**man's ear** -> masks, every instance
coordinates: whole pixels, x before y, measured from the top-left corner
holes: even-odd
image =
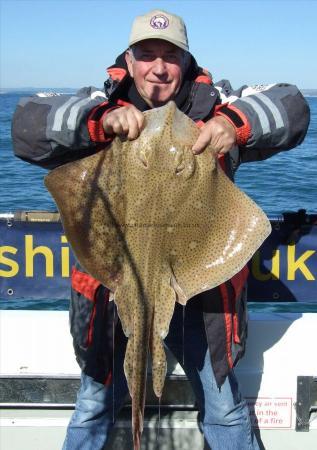
[[[125,59],[128,69],[130,75],[133,79],[133,69],[132,58],[133,58],[131,50],[127,50],[125,54]]]

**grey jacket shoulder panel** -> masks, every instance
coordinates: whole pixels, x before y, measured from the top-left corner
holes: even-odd
[[[15,155],[27,161],[49,169],[65,162],[65,157],[67,153],[66,161],[72,159],[71,153],[75,153],[78,158],[78,150],[87,153],[92,153],[96,146],[90,139],[87,127],[87,119],[90,112],[93,108],[106,100],[105,93],[92,87],[82,89],[73,95],[63,95],[42,97],[34,96],[20,99],[12,120],[12,138]]]
[[[222,103],[227,103],[233,106],[246,116],[250,125],[250,135],[246,145],[240,148],[240,162],[254,161],[265,159],[282,150],[288,150],[297,146],[303,141],[308,129],[310,118],[310,112],[308,104],[296,86],[283,83],[266,85],[244,86],[237,90],[233,90],[230,84],[227,80],[222,80],[215,85],[219,92]]]

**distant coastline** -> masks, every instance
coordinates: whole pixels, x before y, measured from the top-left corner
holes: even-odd
[[[16,88],[0,88],[0,94],[13,93],[20,93],[26,92],[30,93],[45,92],[69,93],[73,93],[80,89],[76,88],[65,87],[18,87]]]
[[[80,88],[68,87],[19,87],[15,88],[0,88],[0,94],[13,93],[22,93],[26,92],[30,93],[45,92],[49,92],[64,93],[64,94],[77,92]],[[300,89],[301,93],[305,96],[310,96],[317,97],[317,89]]]

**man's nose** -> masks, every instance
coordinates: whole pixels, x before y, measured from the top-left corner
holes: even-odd
[[[156,58],[156,60],[154,62],[153,71],[156,75],[161,76],[165,74],[166,72],[166,66],[164,60],[161,58]]]

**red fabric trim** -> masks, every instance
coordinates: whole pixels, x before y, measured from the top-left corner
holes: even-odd
[[[246,115],[241,111],[237,108],[231,104],[225,103],[227,104],[225,104],[217,105],[215,109],[215,116],[219,115],[225,117],[234,127],[236,131],[237,141],[237,145],[244,146],[247,142],[251,135],[251,125],[250,125]],[[228,115],[224,113],[221,109],[224,105],[228,108],[234,111],[240,117],[243,122],[244,125],[238,128]]]
[[[111,67],[107,69],[107,72],[112,79],[119,82],[126,76],[127,72],[125,69],[116,67]]]
[[[245,284],[249,274],[249,270],[247,265],[245,266],[244,266],[242,270],[232,277],[231,280],[230,280],[234,288],[236,299],[241,293],[242,289]]]
[[[96,292],[101,283],[97,280],[92,277],[88,274],[82,272],[73,267],[71,277],[71,284],[74,289],[81,294],[91,301],[95,302],[96,298]]]
[[[235,343],[240,344],[241,344],[241,341],[239,335],[239,325],[237,313],[234,313],[233,318],[233,338]]]
[[[120,99],[118,99],[117,102],[118,105],[121,106],[131,106],[131,103],[125,101]]]
[[[92,119],[92,118],[96,112],[100,107],[103,107],[109,103],[107,102],[103,102],[92,109],[88,117],[87,126],[90,137],[90,139],[94,142],[102,143],[106,143],[112,140],[114,136],[106,136],[103,129],[103,119],[105,115],[111,111],[112,110],[117,108],[113,107],[106,110],[102,116],[100,120],[96,121]]]
[[[111,384],[112,380],[112,373],[110,370],[106,377],[104,381],[104,385],[107,386],[109,386]]]
[[[225,156],[226,155],[221,153],[219,154],[218,152],[218,161],[222,170],[223,170],[225,174],[226,172]]]
[[[244,266],[242,270],[234,276],[230,280],[235,292],[235,295],[232,301],[233,310],[235,311],[233,318],[233,330],[234,342],[240,344],[241,344],[241,341],[239,335],[239,325],[238,316],[236,310],[236,301],[238,297],[239,297],[244,286],[246,282],[249,272],[248,265]]]
[[[88,121],[91,120],[92,120],[92,118],[97,110],[102,107],[106,106],[108,103],[108,101],[105,101],[99,104],[91,110],[88,117]]]
[[[108,102],[104,102],[98,105],[92,109],[88,117],[87,126],[90,138],[93,142],[100,143],[109,143],[114,139],[115,135],[107,136],[105,133],[103,127],[103,120],[106,114],[107,114],[115,109],[119,108],[121,106],[130,106],[131,104],[122,100],[117,100],[117,106],[109,107],[98,121],[93,120],[93,116],[100,107],[103,107],[108,104]]]
[[[226,332],[226,350],[229,367],[232,368],[233,366],[232,353],[231,349],[232,331],[232,314],[230,310],[230,306],[228,292],[226,285],[224,283],[219,286],[221,294],[223,300],[224,312],[224,317]]]
[[[87,336],[86,344],[88,347],[92,345],[93,341],[93,337],[94,323],[96,315],[96,303],[94,302],[93,310],[90,319],[89,326]]]
[[[198,83],[204,83],[210,85],[212,84],[212,79],[210,74],[208,70],[208,69],[203,68],[202,70],[202,74],[198,75],[194,81]]]
[[[210,85],[211,83],[212,85],[212,81],[208,75],[199,75],[194,81],[198,83],[202,83]]]
[[[207,68],[203,68],[202,71],[207,77],[208,75],[208,79],[209,78],[211,83],[213,82],[211,73],[209,71]]]
[[[102,135],[103,133],[104,141],[102,142],[109,142],[113,140],[115,136],[114,134],[112,135],[107,135],[104,130],[103,125],[103,121],[106,115],[112,111],[119,108],[119,106],[113,106],[106,110],[102,116],[99,122],[101,131]]]

